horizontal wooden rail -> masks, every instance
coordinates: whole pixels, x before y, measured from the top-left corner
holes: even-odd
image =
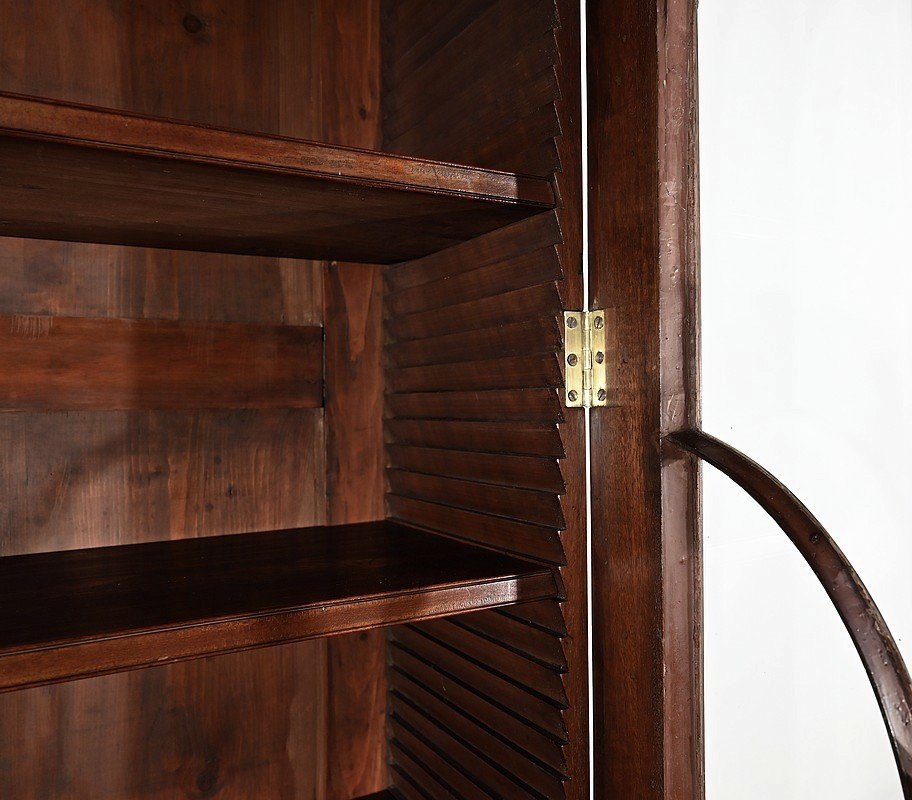
[[[0,315],[0,411],[52,411],[233,409],[238,408],[319,408],[323,403],[323,329],[317,326],[296,326],[162,320]]]
[[[901,784],[906,800],[912,800],[912,680],[895,641],[874,601],[853,567],[826,530],[797,497],[763,467],[725,443],[697,429],[669,434],[666,439],[678,447],[702,458],[736,482],[766,510],[791,540],[815,573],[843,621],[863,662],[878,701],[896,758]]]

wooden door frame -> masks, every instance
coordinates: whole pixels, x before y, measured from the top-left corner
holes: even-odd
[[[618,351],[610,375],[612,406],[591,411],[593,576],[594,750],[596,800],[623,798],[680,800],[703,797],[701,544],[699,471],[691,458],[661,449],[664,434],[699,425],[699,278],[697,149],[696,0],[589,0],[587,8],[589,127],[590,308],[603,308]]]

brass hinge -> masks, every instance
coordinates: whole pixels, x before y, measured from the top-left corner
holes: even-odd
[[[608,393],[606,375],[606,317],[603,310],[582,311],[564,311],[565,396],[566,406],[588,408],[608,405]]]

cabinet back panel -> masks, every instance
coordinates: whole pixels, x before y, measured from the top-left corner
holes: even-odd
[[[356,652],[359,666],[384,663],[382,637],[366,636],[319,641],[162,667],[0,696],[0,796],[11,800],[96,798],[261,797],[343,800],[385,787],[382,748],[384,691],[382,667],[373,681],[351,680],[343,653]],[[0,414],[0,445],[5,453],[0,485],[0,555],[378,518],[382,506],[380,414],[357,445],[343,434],[327,440],[323,408],[234,410],[45,410]],[[197,122],[352,145],[374,146],[379,127],[379,16],[375,3],[298,0],[105,0],[12,0],[0,4],[0,89]],[[0,314],[271,325],[323,325],[324,265],[310,262],[0,238]],[[358,370],[379,373],[379,356],[361,346],[347,375],[333,377],[335,425],[367,412],[345,401]],[[355,343],[378,340],[379,312],[367,313],[354,301],[335,309],[328,339],[356,329]],[[353,464],[377,464],[357,503],[327,502],[327,463],[335,484],[351,485]]]

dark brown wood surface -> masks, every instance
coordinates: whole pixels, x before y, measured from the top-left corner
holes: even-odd
[[[381,266],[332,262],[323,265],[324,314],[327,354],[325,365],[326,405],[326,511],[329,524],[354,523],[385,518],[384,493],[382,330],[382,270]],[[326,776],[325,800],[344,800],[389,786],[386,714],[387,704],[386,631],[377,629],[327,640],[327,714],[325,746],[331,755]],[[320,138],[374,150],[380,146],[380,50],[379,2],[348,1],[321,4],[316,13],[319,31],[320,69],[325,87],[320,104]]]
[[[328,729],[363,729],[368,695],[329,670],[332,653],[357,634],[186,662],[0,695],[0,797],[21,800],[44,796],[62,800],[110,797],[120,800],[166,800],[182,795],[347,800],[387,785],[345,787],[345,781],[363,782],[364,759],[329,743]],[[289,0],[165,0],[151,4],[123,0],[14,0],[0,5],[0,90],[282,137],[323,141],[344,146],[369,146],[353,134],[376,110],[377,94],[362,76],[376,73],[378,31],[367,2]],[[322,409],[217,409],[202,411],[108,411],[1,414],[0,437],[5,455],[0,478],[0,549],[9,554],[319,525],[326,521],[324,416]],[[314,262],[5,238],[0,241],[0,313],[308,326],[323,325],[322,267]],[[324,125],[331,108],[344,125]]]
[[[5,94],[0,97],[0,235],[274,256],[388,263],[422,256],[550,208],[553,203],[549,183],[538,179],[276,137],[268,137]]]
[[[323,333],[320,327],[260,326],[241,324],[16,315],[0,317],[0,361],[5,366],[0,376],[0,411],[23,410],[59,411],[152,409],[319,408],[323,401]]]
[[[537,560],[560,568],[563,603],[547,602],[524,614],[469,614],[457,619],[393,629],[390,652],[392,784],[405,798],[584,798],[588,796],[586,673],[586,572],[583,415],[568,415],[560,405],[562,308],[582,308],[578,3],[549,0],[462,0],[452,4],[384,2],[384,146],[405,154],[447,158],[550,177],[560,202],[556,212],[529,219],[450,249],[386,269],[387,425],[391,517]]]
[[[455,613],[555,595],[556,587],[549,568],[390,523],[364,523],[354,525],[183,540],[12,557],[0,561],[0,688],[7,689],[150,664]]]
[[[594,734],[595,797],[601,800],[627,797],[648,800],[703,797],[702,777],[699,486],[695,465],[684,456],[662,458],[659,442],[664,433],[692,426],[699,417],[697,325],[695,3],[687,0],[648,4],[627,0],[594,0],[587,5],[590,209],[590,305],[613,319],[619,357],[608,374],[616,393],[614,406],[591,412],[592,469]]]

